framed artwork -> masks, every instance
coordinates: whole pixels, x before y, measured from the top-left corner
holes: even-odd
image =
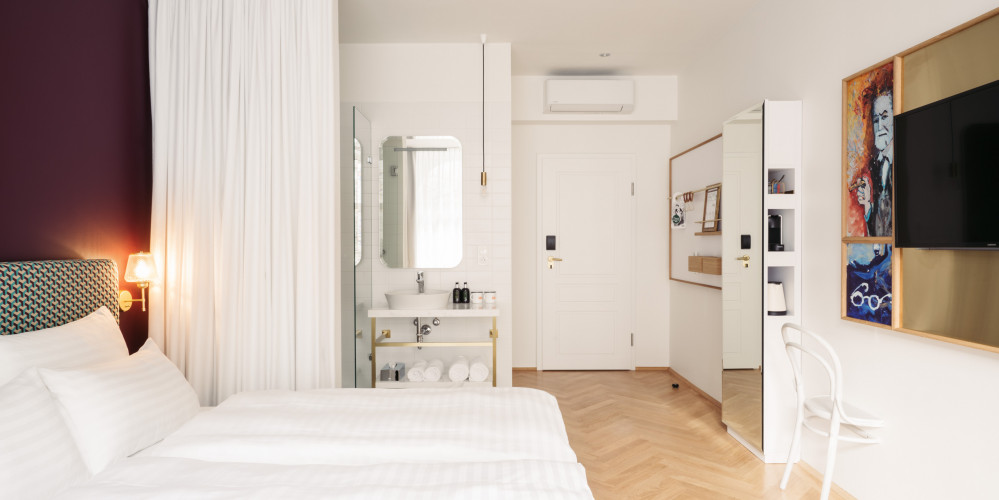
[[[893,236],[893,220],[894,112],[895,108],[893,87],[894,79],[894,62],[890,62],[844,81],[844,171],[843,234],[844,238],[875,237],[889,238]]]
[[[892,328],[893,291],[892,272],[892,245],[881,243],[845,243],[844,248],[844,303],[845,317],[861,321],[874,323]]]
[[[671,198],[671,215],[670,220],[672,229],[681,229],[685,228],[686,210],[686,205],[684,197],[684,193],[678,193],[673,194]]]
[[[720,196],[721,184],[706,187],[705,192],[704,212],[702,220],[702,232],[713,232],[720,231],[720,223],[719,216],[720,212],[721,194]]]

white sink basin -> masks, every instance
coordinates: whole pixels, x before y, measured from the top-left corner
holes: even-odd
[[[441,309],[446,308],[452,292],[437,290],[426,290],[422,294],[415,290],[408,289],[406,290],[398,290],[385,293],[390,309],[399,310],[412,310]]]

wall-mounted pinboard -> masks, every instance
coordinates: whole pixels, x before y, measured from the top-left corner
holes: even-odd
[[[706,194],[714,192],[716,204],[720,198],[716,190],[720,185],[722,174],[722,138],[719,134],[671,158],[669,164],[669,220],[665,221],[669,228],[669,276],[671,280],[717,289],[721,288],[720,262],[721,254],[721,232],[725,227],[719,215],[711,215],[712,209],[705,210]]]

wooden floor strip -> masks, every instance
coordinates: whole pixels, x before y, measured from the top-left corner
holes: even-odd
[[[721,422],[719,409],[700,395],[694,387],[667,371],[553,372],[516,371],[513,375],[514,386],[545,390],[557,397],[571,444],[585,470],[596,500],[643,499],[818,499],[822,480],[804,467],[796,467],[787,490],[782,492],[778,487],[784,464],[764,464],[729,435]],[[831,498],[851,499],[841,490],[835,487]],[[677,390],[671,387],[672,383],[682,384]]]

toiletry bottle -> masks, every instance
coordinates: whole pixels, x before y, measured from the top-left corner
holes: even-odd
[[[470,291],[468,287],[467,282],[464,282],[464,286],[461,290],[461,302],[466,304],[470,303]]]
[[[452,303],[457,304],[462,302],[461,297],[461,291],[459,287],[459,283],[457,281],[452,291]]]

